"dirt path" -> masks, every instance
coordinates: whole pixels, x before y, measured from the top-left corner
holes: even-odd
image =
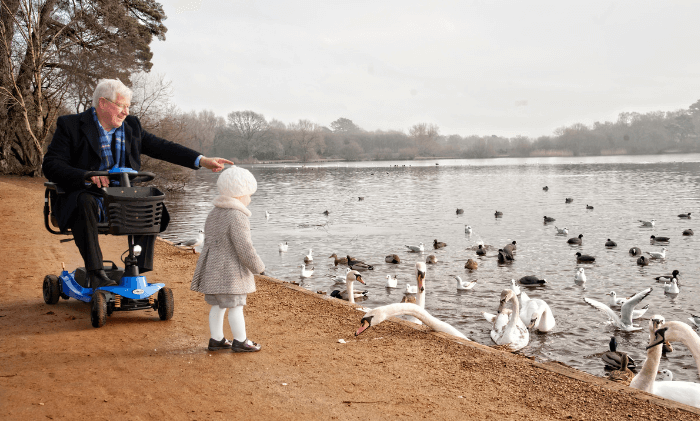
[[[175,291],[175,316],[170,322],[159,321],[156,311],[115,313],[100,330],[90,326],[89,306],[72,299],[50,306],[43,303],[41,287],[45,274],[59,274],[62,261],[71,269],[82,264],[74,243],[59,243],[60,237],[51,235],[43,229],[43,180],[0,176],[0,217],[2,221],[2,250],[0,261],[5,274],[0,280],[0,418],[10,420],[211,419],[339,420],[436,419],[550,420],[559,419],[590,420],[700,420],[700,412],[555,364],[543,364],[481,345],[456,340],[404,322],[386,322],[355,338],[353,334],[363,314],[349,305],[265,277],[258,278],[258,292],[249,296],[246,317],[248,336],[263,345],[263,351],[254,354],[208,353],[208,306],[188,287],[198,256],[161,242],[157,245],[156,270],[148,275],[149,282],[164,282]],[[125,237],[105,236],[102,240],[105,257],[117,260],[126,247]]]

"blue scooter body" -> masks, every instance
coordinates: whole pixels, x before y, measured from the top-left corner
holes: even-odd
[[[115,286],[102,287],[97,289],[127,298],[134,299],[145,299],[158,292],[166,284],[160,283],[149,284],[144,276],[125,276],[120,279],[119,285]],[[75,281],[75,271],[70,273],[65,270],[60,274],[60,279],[62,283],[62,292],[68,296],[87,303],[91,302],[94,291],[93,288],[84,288]]]

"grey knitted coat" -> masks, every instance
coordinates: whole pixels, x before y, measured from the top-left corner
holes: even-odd
[[[255,291],[254,274],[259,274],[264,271],[265,265],[254,249],[252,242],[249,221],[250,211],[236,200],[227,207],[215,207],[209,214],[206,221],[204,230],[205,238],[203,246],[194,274],[191,284],[191,290],[206,294],[247,294]]]

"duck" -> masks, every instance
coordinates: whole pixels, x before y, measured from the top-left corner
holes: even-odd
[[[671,321],[664,324],[662,328],[656,330],[647,349],[647,357],[639,373],[635,376],[630,384],[631,387],[688,405],[700,408],[700,383],[680,381],[655,381],[662,354],[662,344],[666,341],[672,342],[681,341],[691,351],[697,367],[700,372],[700,338],[687,324],[676,321]]]
[[[584,255],[579,252],[576,253],[578,263],[590,263],[595,262],[595,257],[588,255]]]
[[[469,290],[473,289],[477,282],[477,280],[469,281],[463,281],[461,277],[457,275],[449,275],[453,277],[454,277],[457,283],[457,290]]]
[[[556,219],[552,217],[544,216],[544,223],[555,222],[556,220]]]
[[[507,252],[503,249],[499,249],[498,252],[498,262],[500,263],[504,263],[515,260],[512,254]]]
[[[464,213],[464,209],[458,208],[456,210],[456,214],[462,214]]]
[[[474,260],[469,258],[465,264],[465,268],[471,270],[476,270],[478,267],[478,263]]]
[[[443,242],[439,242],[436,238],[433,243],[434,249],[438,249],[446,247],[447,244]]]
[[[486,249],[484,248],[482,244],[479,244],[477,249],[476,252],[477,255],[482,256],[486,255]]]
[[[654,227],[656,222],[655,219],[650,219],[652,220],[638,220],[642,225],[640,226],[647,227]]]
[[[605,247],[617,247],[617,246],[616,242],[612,241],[611,239],[607,239],[606,244],[605,242]]]
[[[467,234],[471,235],[473,231],[471,226],[467,225],[465,227],[465,234]]]
[[[665,247],[664,246],[661,250],[661,252],[647,252],[651,257],[653,259],[665,259],[666,255],[667,248]]]
[[[574,199],[572,198],[565,198],[565,203],[572,203]]]
[[[623,353],[620,358],[620,369],[611,371],[608,376],[608,379],[614,381],[628,385],[630,384],[635,375],[635,373],[628,368],[629,356],[625,353]]]
[[[339,258],[336,253],[333,253],[333,254],[328,257],[330,258],[334,258],[334,264],[336,267],[339,263],[342,264],[347,265],[348,263],[348,259],[347,257],[343,258]]]
[[[414,245],[404,245],[412,252],[423,252],[424,250],[424,245],[421,241],[418,246]]]
[[[506,244],[503,249],[507,252],[512,256],[516,250],[517,248],[516,242],[515,240],[510,243],[511,244]]]
[[[691,218],[691,214],[689,211],[688,213],[680,214],[677,216],[680,218],[689,219]]]
[[[326,216],[327,216],[331,213],[327,210],[326,210],[322,213]]]
[[[548,186],[545,186],[541,189],[544,191],[548,191],[549,190]]]
[[[346,274],[346,289],[342,291],[338,290],[334,290],[331,294],[331,297],[338,298],[353,303],[358,299],[363,299],[367,297],[368,291],[354,291],[354,282],[357,281],[364,285],[365,285],[365,281],[362,277],[361,273],[355,270],[352,270]]]
[[[520,317],[520,309],[518,299],[514,291],[505,288],[501,293],[499,307],[496,315],[488,313],[482,313],[488,322],[493,323],[490,335],[493,341],[498,345],[507,345],[511,351],[517,351],[528,345],[529,341],[529,330],[522,321]],[[512,302],[512,310],[505,308],[509,301]]]
[[[609,343],[609,351],[605,352],[601,357],[605,365],[605,368],[607,368],[615,370],[619,370],[622,366],[622,356],[627,354],[623,352],[617,350],[617,341],[615,336],[612,336]],[[627,368],[631,370],[636,370],[636,364],[633,359],[628,356],[627,363]]]
[[[436,264],[438,260],[437,261],[437,257],[433,254],[426,256],[426,263],[431,264]]]
[[[309,249],[309,253],[304,258],[304,262],[305,264],[309,264],[313,262],[313,260],[312,249]]]
[[[557,230],[557,235],[568,235],[569,233],[569,232],[568,228],[564,227],[565,228],[559,228],[555,226],[556,232]]]
[[[391,275],[386,275],[386,288],[396,288],[398,280],[397,281],[398,276],[396,275],[395,274],[393,278]]]
[[[495,214],[494,214],[496,218],[499,218],[503,216],[503,212],[499,211],[495,211]]]
[[[348,266],[353,270],[361,271],[370,270],[374,270],[373,266],[364,262],[353,258],[348,255],[347,258]]]
[[[568,244],[576,244],[580,245],[582,244],[582,240],[583,234],[579,234],[579,236],[578,237],[570,238],[567,241]]]
[[[397,264],[401,262],[401,260],[399,256],[395,254],[390,254],[385,257],[385,262],[388,263]]]
[[[680,292],[676,278],[673,278],[670,283],[668,283],[664,284],[664,292],[667,294],[677,294]]]
[[[595,209],[594,208],[593,206],[587,204],[586,207],[586,209],[591,210]]]
[[[519,278],[519,283],[523,285],[542,285],[547,283],[546,279],[540,279],[536,276],[530,275]]]
[[[288,245],[286,241],[283,245],[283,243],[279,243],[278,246],[279,252],[287,252],[288,250]]]
[[[670,242],[670,237],[660,236],[651,235],[650,238],[651,243],[658,242]]]
[[[653,288],[648,288],[636,294],[623,304],[621,310],[621,315],[619,316],[608,306],[602,303],[584,296],[584,302],[607,314],[611,324],[617,328],[624,331],[635,331],[643,329],[643,328],[633,324],[633,319],[632,314],[636,305],[640,303],[645,298],[650,294]]]
[[[672,274],[668,275],[661,275],[654,278],[657,282],[667,282],[674,278],[676,278],[678,282],[678,277],[681,273],[677,270],[673,270]]]
[[[467,337],[452,326],[432,316],[427,311],[416,304],[410,303],[396,303],[375,308],[366,312],[360,322],[360,326],[354,334],[358,336],[373,326],[376,326],[391,317],[402,315],[411,316],[419,320],[427,326],[436,331],[450,334],[459,338],[469,340]]]
[[[629,249],[629,254],[633,256],[637,256],[642,254],[642,250],[638,247],[633,247]]]
[[[586,276],[583,266],[577,269],[577,270],[574,277],[574,282],[579,285],[581,285],[585,283],[587,279]]]
[[[300,265],[301,269],[301,277],[304,278],[308,278],[312,276],[314,272],[314,268],[312,266],[312,268],[307,270],[305,264],[301,264],[303,265]]]
[[[647,266],[649,265],[649,261],[650,259],[645,256],[640,256],[637,260],[637,264],[641,266]]]
[[[691,229],[685,229],[682,233],[683,236],[692,236],[694,235],[694,231]]]
[[[667,369],[663,369],[658,372],[659,375],[661,375],[661,377],[660,381],[673,381],[673,372]]]

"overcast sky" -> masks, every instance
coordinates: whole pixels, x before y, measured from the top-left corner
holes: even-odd
[[[351,1],[297,1],[161,0],[168,18],[166,42],[153,42],[153,72],[164,75],[174,83],[174,102],[184,111],[211,110],[222,117],[233,111],[250,110],[289,124],[303,118],[325,126],[343,116],[366,130],[401,130],[405,132],[415,123],[435,123],[443,135],[551,136],[557,127],[615,120],[620,112],[672,111],[687,107],[700,98],[700,1],[595,1],[492,1]]]

